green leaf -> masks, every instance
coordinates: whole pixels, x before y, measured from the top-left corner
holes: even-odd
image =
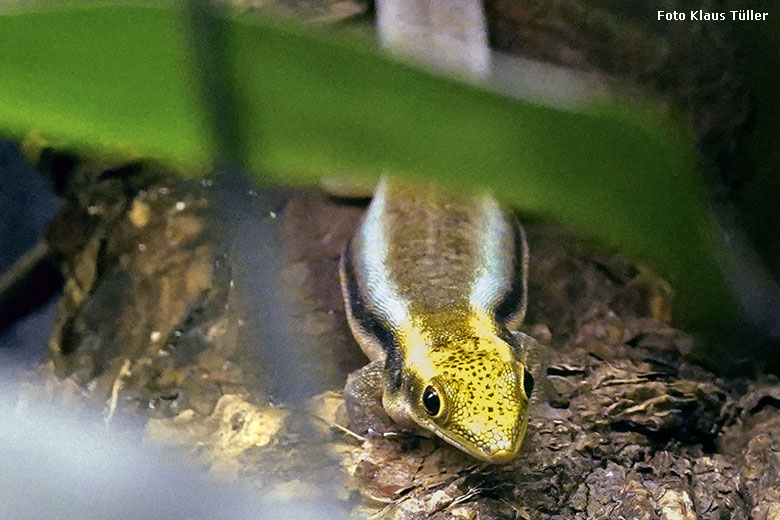
[[[126,150],[188,168],[201,168],[225,153],[273,182],[311,182],[327,174],[400,175],[438,179],[467,186],[488,186],[512,207],[565,223],[656,267],[669,278],[678,294],[676,309],[691,327],[716,334],[737,324],[740,314],[723,272],[723,253],[716,239],[717,227],[706,203],[690,140],[677,123],[644,106],[604,101],[565,110],[517,100],[443,78],[387,57],[372,45],[314,28],[238,18],[212,18],[213,39],[222,46],[210,59],[194,58],[189,14],[175,7],[70,2],[67,7],[10,12],[0,16],[0,127],[18,136],[34,130],[82,147]],[[230,94],[216,97],[228,107],[215,107],[215,88]],[[227,124],[234,143],[219,141]]]

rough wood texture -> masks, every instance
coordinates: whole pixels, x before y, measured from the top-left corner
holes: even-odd
[[[62,254],[68,283],[52,345],[53,388],[78,388],[79,401],[101,403],[109,420],[117,424],[137,413],[147,418],[147,436],[177,446],[223,477],[257,486],[278,497],[341,497],[358,514],[380,512],[386,518],[776,518],[780,512],[780,387],[776,378],[722,379],[684,360],[693,339],[668,325],[669,294],[657,280],[614,255],[599,253],[558,228],[534,222],[528,225],[532,253],[529,315],[526,330],[549,347],[550,365],[545,375],[559,392],[553,403],[536,403],[522,455],[507,467],[481,464],[436,440],[415,438],[356,440],[331,424],[342,421],[340,389],[347,371],[365,362],[346,329],[336,280],[338,252],[360,216],[362,207],[332,200],[314,191],[292,191],[275,218],[287,251],[280,274],[297,309],[292,326],[308,339],[298,356],[314,367],[307,395],[280,403],[275,399],[282,362],[255,352],[267,348],[262,337],[247,345],[252,333],[243,326],[256,311],[235,295],[242,283],[232,254],[221,235],[216,201],[225,197],[220,187],[174,181],[159,175],[142,172],[86,183],[75,193],[54,224],[50,243]]]

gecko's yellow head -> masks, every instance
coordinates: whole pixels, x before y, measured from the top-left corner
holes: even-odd
[[[503,357],[483,351],[461,351],[437,364],[436,376],[425,380],[417,379],[413,385],[411,393],[413,416],[417,423],[455,446],[480,459],[495,463],[503,463],[512,460],[519,452],[527,427],[529,398],[533,388],[533,378],[522,363],[515,361],[506,361]]]

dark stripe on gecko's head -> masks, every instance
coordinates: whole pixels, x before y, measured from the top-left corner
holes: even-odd
[[[494,316],[497,323],[504,324],[511,318],[518,313],[525,313],[524,307],[526,303],[526,282],[527,274],[524,260],[527,254],[526,249],[526,245],[522,230],[514,215],[510,215],[512,222],[514,248],[512,261],[513,265],[512,268],[513,276],[510,290],[503,296],[494,311]]]
[[[352,240],[349,240],[343,254],[343,267],[348,295],[348,302],[352,316],[359,324],[362,329],[376,339],[386,354],[385,369],[387,380],[391,390],[396,390],[401,387],[402,371],[402,361],[396,338],[388,324],[380,317],[374,313],[363,298],[354,268],[352,252]]]

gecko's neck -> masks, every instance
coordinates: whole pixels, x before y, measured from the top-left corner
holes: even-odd
[[[403,353],[407,368],[412,369],[423,379],[431,378],[438,374],[454,371],[463,364],[473,364],[478,367],[481,361],[497,365],[515,360],[516,354],[513,345],[506,340],[506,335],[501,334],[502,327],[496,323],[493,317],[483,312],[472,309],[464,312],[457,311],[417,315],[397,331],[398,344]]]

